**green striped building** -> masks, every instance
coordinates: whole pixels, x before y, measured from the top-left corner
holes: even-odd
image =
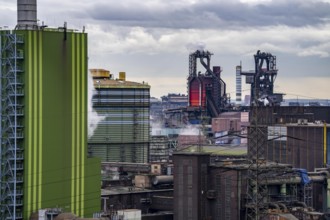
[[[89,158],[87,152],[87,34],[70,31],[65,28],[53,29],[39,27],[35,30],[0,31],[1,114],[2,118],[1,127],[1,169],[0,176],[1,192],[0,196],[1,206],[0,219],[27,219],[34,212],[40,209],[57,207],[82,217],[89,217],[100,210],[100,160],[95,158]]]
[[[96,69],[92,69],[91,72],[95,89],[92,99],[93,109],[104,119],[98,123],[94,132],[88,140],[89,152],[91,156],[101,158],[102,162],[117,162],[144,163],[148,162],[150,139],[150,86],[146,83],[140,83],[127,81],[125,72],[119,72],[119,79],[115,79],[111,77],[109,71]]]

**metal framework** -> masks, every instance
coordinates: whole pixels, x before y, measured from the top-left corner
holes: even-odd
[[[273,202],[270,198],[268,181],[275,179],[283,184],[283,195],[281,192],[281,199],[278,201],[291,204],[297,200],[297,185],[293,187],[291,186],[292,191],[290,195],[286,195],[286,183],[283,177],[294,177],[294,174],[285,174],[289,173],[287,169],[276,166],[268,166],[265,156],[266,151],[268,130],[266,125],[260,123],[260,117],[258,109],[266,104],[259,99],[263,96],[273,103],[271,105],[279,104],[278,100],[269,98],[278,94],[273,94],[273,84],[277,71],[275,67],[276,64],[275,59],[271,54],[262,53],[261,55],[259,50],[256,56],[255,54],[256,68],[256,73],[252,82],[251,89],[251,114],[250,126],[248,129],[248,158],[250,162],[250,166],[247,173],[246,210],[245,220],[257,220],[261,219],[265,216],[270,205]],[[300,199],[307,203],[311,204],[312,198],[312,191],[311,187],[305,186],[299,186],[304,188]],[[267,62],[267,67],[263,69],[263,62]]]
[[[254,106],[264,106],[268,105],[275,106],[279,105],[283,100],[283,94],[274,93],[273,88],[274,90],[274,84],[277,74],[278,70],[276,68],[276,57],[269,53],[268,53],[258,51],[254,56],[255,64],[255,72],[241,72],[241,75],[246,75],[246,83],[251,84],[251,91],[250,104]]]
[[[260,184],[262,180],[267,180],[266,176],[269,171],[266,167],[265,161],[256,161],[251,164],[251,165],[248,171],[247,181],[247,192],[246,215],[246,219],[249,220],[256,220],[261,219],[263,215],[264,216],[266,208],[268,192],[267,184]]]
[[[251,125],[248,129],[248,158],[251,164],[248,170],[247,177],[247,193],[246,216],[246,220],[259,219],[265,214],[265,203],[267,203],[267,197],[268,193],[267,184],[260,184],[261,180],[265,178],[268,172],[264,155],[265,155],[266,140],[265,136],[267,133],[267,127],[261,126],[258,125],[258,105],[260,105],[260,103],[257,96],[251,96],[251,103],[254,102],[257,106],[254,106],[251,110]],[[252,89],[254,94],[258,93],[258,86],[254,83]]]
[[[19,48],[23,43],[23,36],[5,31],[7,32],[0,33],[0,51],[1,103],[1,149],[0,164],[1,168],[0,173],[0,196],[1,206],[0,219],[22,219],[23,203],[23,158],[23,117],[24,117],[22,100],[24,95],[23,90],[23,79],[22,75],[23,71],[20,65],[23,59],[23,50]]]
[[[208,85],[205,89],[206,89],[207,107],[213,116],[217,116],[220,112],[220,111],[224,109],[227,103],[226,84],[221,78],[219,73],[218,77],[211,69],[210,64],[212,53],[208,51],[202,51],[198,50],[189,55],[189,64],[188,87],[188,95],[189,93],[191,80],[198,77],[199,83],[203,83],[203,76],[212,78],[212,84]],[[201,64],[206,70],[206,74],[197,74],[197,59],[199,59]]]
[[[313,188],[311,183],[307,183],[309,184],[304,185],[300,191],[301,196],[300,194],[301,199],[307,206],[312,207],[313,205]]]

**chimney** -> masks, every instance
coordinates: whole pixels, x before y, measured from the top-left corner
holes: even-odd
[[[17,0],[17,24],[16,29],[25,30],[32,30],[37,29],[37,4],[36,0]]]

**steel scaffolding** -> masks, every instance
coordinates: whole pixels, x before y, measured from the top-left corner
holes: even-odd
[[[0,34],[0,51],[1,103],[0,109],[1,115],[1,124],[0,129],[1,133],[0,170],[0,200],[1,208],[0,219],[22,219],[23,205],[23,151],[22,147],[23,143],[23,106],[22,101],[24,95],[23,90],[23,80],[22,75],[23,71],[20,64],[22,63],[23,58],[23,36],[7,31],[5,31]]]

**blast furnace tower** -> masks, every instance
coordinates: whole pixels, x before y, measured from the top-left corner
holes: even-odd
[[[217,117],[220,112],[225,109],[227,103],[226,88],[226,84],[221,78],[221,71],[222,71],[220,66],[214,66],[211,70],[210,63],[212,53],[205,51],[198,50],[189,55],[189,64],[188,87],[188,107],[198,107],[202,110],[207,110],[209,116],[213,117]],[[197,60],[199,59],[202,66],[206,69],[205,73],[197,72]]]
[[[277,76],[276,61],[276,57],[269,53],[262,52],[261,53],[259,49],[254,56],[255,66],[255,72],[248,71],[250,72],[241,72],[241,74],[246,76],[246,83],[251,84],[251,88],[250,105],[253,106],[264,106],[268,105],[273,106],[279,106],[283,99],[283,94],[278,93],[274,93],[274,83]]]

